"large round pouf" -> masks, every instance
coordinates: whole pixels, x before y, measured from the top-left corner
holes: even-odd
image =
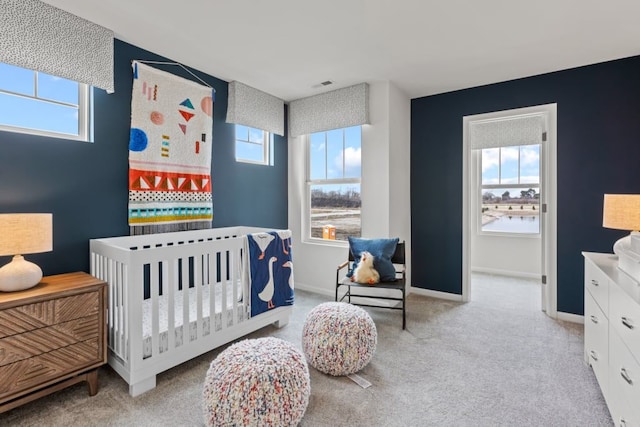
[[[349,375],[359,371],[365,367],[373,357],[377,343],[377,332],[374,322],[365,310],[351,304],[340,302],[327,302],[317,306],[308,313],[303,328],[303,350],[308,362],[319,371],[335,376]]]
[[[203,393],[204,422],[209,426],[294,426],[299,424],[307,408],[310,392],[310,379],[308,367],[303,354],[291,344],[278,338],[269,337],[241,341],[224,350],[211,364],[206,375]]]

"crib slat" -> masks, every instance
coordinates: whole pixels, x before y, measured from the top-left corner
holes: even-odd
[[[194,282],[195,294],[196,316],[195,337],[192,337],[191,341],[194,341],[202,337],[202,293],[203,279],[202,264],[201,260],[203,255],[194,256]]]
[[[168,279],[166,287],[167,291],[167,298],[168,302],[167,306],[168,316],[168,327],[167,331],[168,337],[168,352],[170,352],[176,347],[175,330],[175,308],[174,304],[178,283],[178,266],[177,268],[178,261],[177,259],[173,259],[167,262],[168,266]]]
[[[159,262],[153,262],[150,266],[150,281],[149,279],[150,286],[151,308],[152,331],[151,340],[151,353],[149,357],[160,353],[159,337],[159,309],[160,287],[160,279]]]
[[[110,289],[109,294],[108,310],[109,314],[108,319],[108,324],[111,332],[115,330],[117,331],[116,318],[116,314],[119,310],[116,299],[117,293]],[[100,272],[108,283],[113,283],[118,280],[116,272],[117,264],[114,260],[109,259],[105,259],[102,266],[104,271]],[[117,333],[109,333],[109,345],[118,352],[120,350],[118,344],[118,337]]]
[[[113,335],[112,340],[112,345],[116,354],[123,358],[127,356],[124,350],[125,344],[123,333],[124,324],[123,283],[124,274],[123,271],[123,265],[117,261],[113,261],[115,265],[112,279],[113,281],[108,283],[113,283],[111,295],[112,299],[111,298],[112,325],[110,329]]]
[[[236,254],[236,250],[237,249],[233,248],[229,250],[230,265],[231,267],[230,277],[232,289],[231,315],[232,319],[232,324],[234,325],[238,323],[237,315],[238,297],[238,286],[236,274],[237,270],[236,266],[237,262]]]
[[[221,262],[219,267],[221,272],[221,291],[222,296],[221,305],[221,328],[226,329],[228,325],[228,302],[227,287],[228,283],[227,274],[228,273],[227,266],[228,265],[227,252],[223,250],[220,254]]]
[[[188,263],[189,257],[184,257],[186,258],[182,258],[182,300],[183,304],[182,311],[183,316],[182,327],[182,344],[183,346],[187,344],[189,339],[189,261]]]
[[[126,343],[124,334],[123,333],[125,322],[125,312],[124,307],[126,306],[124,300],[124,283],[126,276],[126,266],[122,263],[116,261],[117,266],[116,271],[116,275],[114,279],[113,294],[114,309],[113,320],[114,345],[116,348],[115,353],[124,360],[128,360],[128,354],[125,350]]]
[[[208,257],[208,272],[209,298],[208,302],[209,306],[209,334],[214,334],[216,329],[216,311],[215,306],[216,300],[215,296],[217,287],[216,277],[217,267],[215,253],[209,252]]]

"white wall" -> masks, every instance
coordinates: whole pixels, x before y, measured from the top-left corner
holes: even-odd
[[[362,209],[362,237],[397,237],[407,242],[407,256],[410,256],[410,206],[409,189],[410,119],[410,98],[389,82],[370,82],[370,125],[364,125],[362,133],[362,182],[361,187]],[[302,217],[305,200],[305,149],[302,137],[289,137],[289,227],[292,231],[294,266],[296,288],[334,296],[336,267],[347,258],[348,244],[302,243]]]
[[[488,236],[474,236],[471,240],[471,270],[475,271],[535,278],[540,278],[541,274],[541,238]]]

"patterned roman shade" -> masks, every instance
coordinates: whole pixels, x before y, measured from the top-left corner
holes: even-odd
[[[527,115],[496,119],[477,121],[471,122],[469,128],[469,139],[471,149],[481,149],[502,147],[540,144],[543,140],[543,133],[545,130],[545,117],[541,114],[534,115]]]
[[[228,105],[226,121],[228,123],[240,124],[254,128],[264,130],[279,135],[284,135],[284,101],[276,97],[236,81],[229,82],[228,93]]]
[[[353,86],[293,101],[289,104],[289,135],[293,137],[317,132],[343,128],[369,123],[369,87],[366,82]]]
[[[6,63],[42,72],[98,87],[110,92],[114,92],[113,61],[113,32],[105,28],[38,0],[0,0],[0,61]]]

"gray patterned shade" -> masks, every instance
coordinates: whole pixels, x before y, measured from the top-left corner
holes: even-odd
[[[480,149],[513,146],[541,144],[542,140],[542,133],[544,130],[545,120],[543,115],[537,114],[522,116],[510,117],[501,119],[471,122],[469,128],[469,141],[471,149]]]
[[[289,104],[289,135],[293,137],[327,130],[344,128],[369,123],[369,87],[366,82],[353,86],[293,101]]]
[[[284,101],[271,95],[236,81],[229,82],[228,93],[228,105],[226,122],[230,123],[239,124],[263,130],[279,135],[284,135]]]
[[[87,84],[113,92],[114,88],[113,67],[113,32],[105,28],[38,0],[0,0],[0,61],[6,63],[42,72]]]

